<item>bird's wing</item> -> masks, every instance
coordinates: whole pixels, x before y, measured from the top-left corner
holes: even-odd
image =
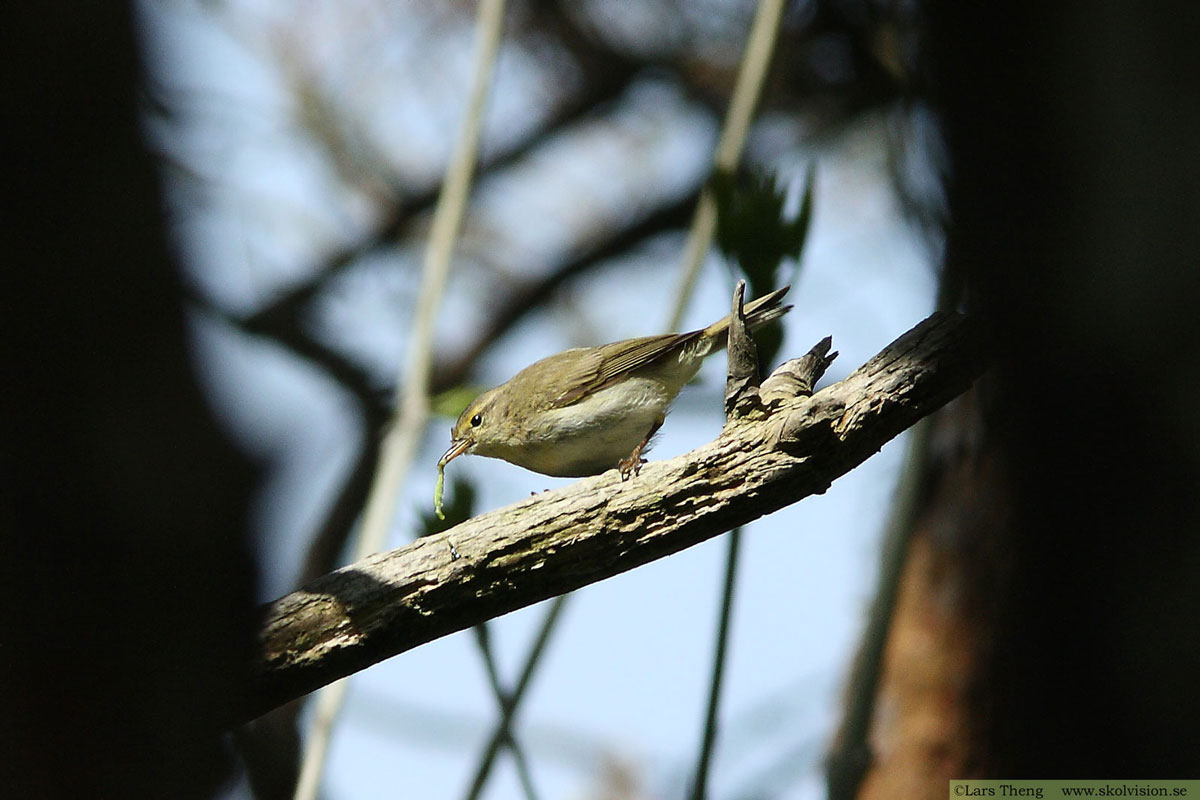
[[[685,334],[668,334],[637,338],[595,348],[585,357],[574,359],[569,374],[564,374],[559,384],[571,387],[553,400],[550,407],[561,407],[570,405],[588,394],[598,391],[633,371],[650,363],[672,349],[700,335],[703,331],[693,331]]]

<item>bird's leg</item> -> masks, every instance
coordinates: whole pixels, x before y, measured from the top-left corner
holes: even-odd
[[[663,423],[664,419],[660,417],[653,425],[645,437],[634,449],[628,457],[620,460],[617,465],[623,482],[633,475],[637,475],[640,471],[640,467],[646,461],[640,457],[644,449],[649,443],[651,439]]]

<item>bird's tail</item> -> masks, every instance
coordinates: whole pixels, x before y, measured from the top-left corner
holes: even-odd
[[[791,287],[785,286],[743,305],[748,330],[753,331],[781,317],[792,309],[791,305],[781,305],[781,299]],[[711,341],[714,349],[718,350],[727,344],[727,332],[732,316],[727,316],[704,329],[701,337]]]

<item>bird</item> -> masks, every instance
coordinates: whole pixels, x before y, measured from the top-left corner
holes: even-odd
[[[705,357],[726,347],[729,315],[712,324],[697,330],[628,339],[592,347],[572,348],[542,359],[521,370],[508,381],[479,395],[467,406],[451,429],[451,445],[438,462],[439,472],[453,459],[465,454],[498,458],[544,475],[556,477],[584,477],[617,468],[623,481],[639,473],[643,454],[664,420],[669,407],[685,385],[696,375]],[[790,287],[785,286],[744,305],[747,328],[752,331],[777,319],[793,308],[779,303]]]

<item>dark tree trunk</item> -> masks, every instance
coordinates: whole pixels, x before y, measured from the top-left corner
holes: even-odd
[[[1196,291],[1200,273],[1200,91],[1196,79],[1198,18],[1190,2],[1136,4],[1107,0],[1097,3],[930,3],[934,93],[943,113],[953,165],[949,267],[966,275],[969,308],[987,320],[1001,348],[1000,369],[980,386],[978,414],[943,415],[941,437],[962,447],[934,452],[910,546],[876,708],[871,737],[874,758],[860,797],[945,797],[946,777],[1197,777],[1200,773],[1200,634],[1200,417],[1195,399],[1200,361]],[[895,792],[902,774],[928,775],[921,792]]]
[[[156,177],[135,115],[139,67],[129,7],[53,2],[12,7],[4,18],[0,88],[5,104],[5,207],[0,327],[6,354],[0,403],[3,473],[0,489],[0,606],[0,753],[0,785],[9,797],[210,797],[229,771],[217,722],[243,694],[253,576],[244,536],[246,501],[252,475],[245,461],[231,450],[209,416],[189,363],[179,277],[168,248]]]

